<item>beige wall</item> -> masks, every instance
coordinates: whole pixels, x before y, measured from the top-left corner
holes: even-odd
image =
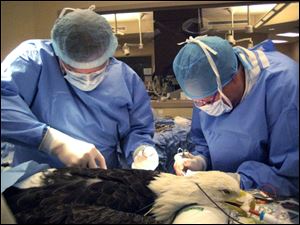
[[[36,38],[35,29],[35,23],[34,2],[5,2],[1,1],[1,62],[5,56],[21,42],[28,39]]]
[[[276,46],[277,50],[290,57],[296,61],[299,62],[299,40],[298,42],[283,44],[276,44]]]

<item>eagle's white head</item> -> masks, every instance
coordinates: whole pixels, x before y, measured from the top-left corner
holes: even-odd
[[[165,222],[171,222],[175,213],[186,205],[194,203],[204,206],[215,206],[209,198],[204,193],[204,192],[215,202],[220,205],[226,202],[238,202],[242,209],[248,211],[254,199],[251,195],[244,192],[241,198],[241,190],[237,181],[232,177],[223,172],[217,171],[202,171],[189,176],[176,176],[172,174],[161,173],[156,179],[150,182],[149,187],[157,196],[152,211],[158,221]]]

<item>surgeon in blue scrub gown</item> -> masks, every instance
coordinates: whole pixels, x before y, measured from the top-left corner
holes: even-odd
[[[275,50],[272,42],[268,40],[256,46],[250,50],[240,47],[232,47],[227,41],[217,37],[204,37],[190,38],[186,41],[173,62],[173,68],[177,79],[184,93],[193,100],[194,104],[191,130],[193,142],[197,145],[184,162],[175,162],[174,169],[178,175],[182,175],[184,170],[218,170],[227,172],[238,180],[242,189],[259,189],[270,191],[278,196],[299,196],[299,76],[299,66],[295,61]]]
[[[72,12],[61,16],[55,23],[51,32],[51,40],[29,40],[22,43],[8,55],[1,65],[1,141],[12,142],[15,146],[15,153],[13,161],[14,166],[26,161],[33,160],[39,163],[46,163],[53,167],[75,166],[93,168],[116,168],[121,166],[120,157],[124,159],[128,167],[140,168],[142,166],[134,164],[135,160],[144,161],[158,159],[157,153],[153,147],[152,137],[154,132],[153,118],[150,105],[150,100],[141,79],[131,68],[113,57],[118,44],[110,26],[104,18],[90,9],[77,9]],[[145,169],[154,169],[153,162],[150,166],[146,164]],[[143,154],[146,148],[148,154]]]

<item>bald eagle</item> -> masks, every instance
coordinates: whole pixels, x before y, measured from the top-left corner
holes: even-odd
[[[211,201],[221,204],[228,204],[239,198],[241,191],[235,179],[225,173],[217,171],[200,172],[186,177],[153,171],[132,169],[111,169],[107,170],[99,169],[71,168],[62,168],[36,174],[16,187],[11,187],[3,193],[16,218],[18,223],[62,224],[75,223],[95,224],[106,223],[122,223],[139,224],[172,223],[178,212],[187,205],[214,206]],[[236,201],[246,212],[250,208],[251,197],[246,200]]]

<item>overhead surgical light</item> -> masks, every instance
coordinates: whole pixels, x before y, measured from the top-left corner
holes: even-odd
[[[281,43],[285,43],[289,41],[286,40],[272,40],[273,43],[277,44]]]
[[[130,54],[130,49],[127,43],[125,43],[122,48],[124,55],[129,56]]]
[[[124,43],[123,47],[122,48],[123,52],[126,56],[130,55],[130,51],[129,47],[138,47],[138,49],[143,49],[144,46],[142,38],[142,33],[141,20],[145,14],[141,13],[143,14],[138,14],[140,15],[138,19],[139,35],[139,43]]]
[[[286,32],[288,33],[284,33],[276,34],[276,36],[289,37],[299,37],[299,33],[293,32]]]
[[[140,18],[141,17],[141,13],[117,13],[118,21],[122,22],[127,21],[134,21]],[[106,18],[107,21],[112,22],[115,20],[115,15],[117,14],[103,14],[102,16]]]
[[[254,47],[253,46],[253,43],[252,38],[245,38],[237,40],[235,40],[234,33],[234,10],[231,8],[226,9],[231,13],[231,21],[232,23],[231,30],[230,32],[225,34],[225,37],[227,40],[231,45],[235,45],[238,43],[247,41],[248,43],[247,47],[250,48]],[[248,25],[245,28],[245,32],[248,33],[253,33],[253,28],[251,24],[250,23],[250,9],[248,5],[247,10]]]

